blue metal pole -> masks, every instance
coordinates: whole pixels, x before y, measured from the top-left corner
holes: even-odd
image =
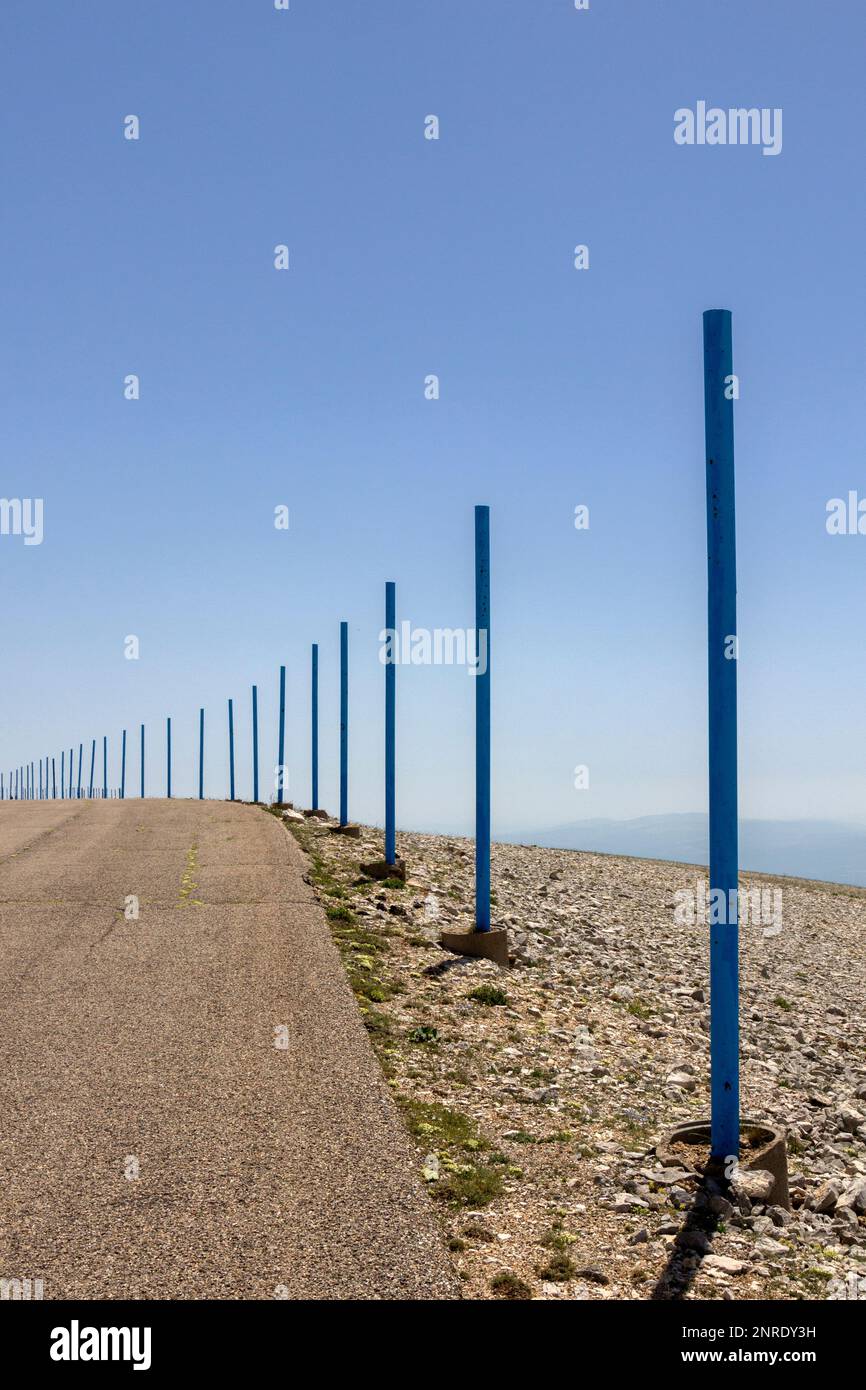
[[[257,695],[257,685],[252,685],[252,748],[253,770],[253,803],[259,803],[259,768],[258,745],[258,718]]]
[[[200,708],[199,733],[199,799],[203,799],[203,768],[204,746],[204,719],[205,713],[204,708]]]
[[[103,745],[103,797],[107,799],[108,795],[107,762],[107,736],[104,736]]]
[[[140,796],[142,800],[145,796],[145,726],[141,723],[140,730]]]
[[[89,785],[89,797],[93,798],[94,784],[95,756],[96,742],[95,737],[92,741],[92,748],[91,763]]]
[[[234,755],[234,738],[233,705],[232,699],[228,699],[229,751],[230,787],[230,800],[235,801],[235,778]]]
[[[42,799],[43,781],[43,767],[42,760],[40,757],[39,764],[39,799]]]
[[[65,748],[61,753],[61,799],[64,799],[65,791]]]
[[[56,799],[56,770],[55,759],[52,755],[51,762],[52,784],[52,799]]]
[[[475,678],[476,686],[476,931],[490,930],[491,772],[490,724],[490,585],[489,506],[475,506],[475,527],[476,649],[479,665]]]
[[[81,799],[82,770],[83,744],[81,741],[79,747],[78,769],[77,782],[77,790],[76,795],[77,799]]]
[[[68,794],[71,800],[73,795],[72,789],[73,767],[73,749],[71,746],[69,759]]]
[[[171,719],[167,716],[166,730],[167,728],[167,797],[171,799]]]
[[[385,859],[388,864],[394,864],[396,859],[395,784],[395,707],[396,685],[395,641],[396,629],[396,587],[394,582],[385,582],[385,626],[387,634],[389,656],[385,668]]]
[[[31,799],[35,799],[35,760],[33,760],[30,765],[31,779],[30,777]],[[46,772],[46,781],[47,779],[47,770]]]
[[[339,824],[344,827],[348,822],[348,624],[343,620],[340,625],[340,801]]]
[[[278,759],[278,792],[276,800],[279,805],[283,805],[283,800],[285,737],[285,680],[286,670],[285,666],[280,666],[279,714]]]
[[[318,729],[319,721],[318,698],[318,644],[313,642],[311,656],[311,778],[312,782],[311,791],[311,805],[313,810],[318,810],[319,781],[319,764]]]
[[[710,881],[711,904],[715,889],[724,894],[724,911],[711,910],[710,936],[711,1032],[711,1154],[718,1160],[739,1156],[739,1069],[737,707],[735,495],[732,377],[732,324],[730,310],[708,310],[703,315],[708,572],[709,811]]]
[[[122,745],[121,770],[120,799],[125,799],[125,773],[126,751],[126,730],[122,730]]]

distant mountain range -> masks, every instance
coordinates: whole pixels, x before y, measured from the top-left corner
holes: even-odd
[[[740,821],[740,868],[745,870],[837,882],[866,887],[866,825],[819,820],[745,820]],[[708,818],[703,812],[647,816],[628,820],[590,819],[522,835],[496,835],[497,839],[519,843],[675,861],[704,865],[708,863]]]

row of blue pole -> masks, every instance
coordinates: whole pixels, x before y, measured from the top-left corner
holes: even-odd
[[[709,876],[711,892],[722,889],[725,903],[738,902],[736,567],[733,411],[732,318],[728,310],[707,310],[703,317],[708,587]],[[714,1158],[736,1158],[739,1151],[739,1048],[738,909],[710,927],[711,1032],[711,1150]],[[490,554],[489,507],[475,507],[475,617],[477,652],[486,642],[486,660],[476,674],[476,930],[490,930],[491,776],[491,729]],[[391,865],[396,860],[396,689],[395,644],[392,639],[385,671],[385,859]],[[342,826],[348,823],[348,623],[340,622],[340,674],[339,819]],[[318,645],[313,643],[311,657],[312,809],[318,809]],[[280,666],[277,803],[283,804],[285,743],[285,666]],[[16,770],[14,792],[10,773],[9,796],[35,796],[34,763]],[[385,626],[390,635],[396,633],[396,585],[385,584]],[[257,689],[253,687],[253,734],[254,800],[258,801],[258,744]],[[230,797],[235,798],[233,701],[229,700]],[[204,798],[204,709],[199,720],[199,798]],[[171,720],[167,720],[167,794],[171,797]],[[103,796],[107,795],[107,739],[103,740]],[[39,795],[48,794],[47,758],[44,779],[40,760]],[[144,729],[141,725],[141,793],[144,797]],[[124,730],[120,795],[124,797],[126,735]],[[89,789],[92,796],[96,742],[92,744]],[[76,795],[81,796],[81,744]],[[52,759],[52,795],[57,793]],[[65,769],[61,759],[61,795]],[[70,749],[70,794],[73,755]],[[0,795],[6,795],[0,776]]]

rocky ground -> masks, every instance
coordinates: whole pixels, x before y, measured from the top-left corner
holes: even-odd
[[[359,865],[382,857],[381,832],[362,827],[357,839],[333,833],[333,824],[288,812],[285,822],[310,856],[310,876],[325,906],[379,1059],[417,1144],[419,1169],[441,1214],[446,1239],[467,1298],[614,1299],[690,1298],[781,1299],[866,1298],[866,1071],[863,1036],[866,966],[866,890],[746,874],[744,886],[782,888],[782,922],[745,927],[742,934],[742,1110],[746,1116],[786,1126],[792,1210],[764,1205],[760,1176],[708,1191],[687,1169],[661,1166],[654,1145],[675,1123],[709,1115],[707,926],[676,921],[677,890],[693,889],[706,871],[682,865],[524,846],[495,845],[492,868],[494,924],[507,927],[512,955],[509,968],[446,954],[437,943],[441,928],[472,925],[473,842],[418,833],[398,836],[398,853],[407,863],[407,880],[370,881]]]

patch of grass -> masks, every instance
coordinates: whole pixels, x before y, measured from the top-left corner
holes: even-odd
[[[378,886],[388,889],[399,890],[405,889],[405,884],[401,879],[394,877],[388,877],[378,881]]]
[[[468,998],[485,1005],[494,1006],[503,1006],[509,1003],[508,995],[500,988],[490,985],[482,985],[470,991]]]
[[[367,1030],[372,1034],[382,1036],[389,1036],[392,1032],[392,1023],[390,1018],[387,1014],[370,1009],[362,1011],[362,1019]]]
[[[470,1207],[474,1208],[486,1205],[500,1195],[503,1189],[503,1177],[496,1169],[484,1164],[472,1165],[468,1164],[447,1173],[433,1186],[433,1195],[438,1199],[456,1207]]]
[[[786,1012],[792,1011],[794,1007],[793,1004],[782,996],[776,996],[773,1001],[774,1005]]]
[[[523,1144],[538,1142],[533,1135],[523,1130],[519,1130],[509,1136],[511,1142]]]
[[[469,1238],[478,1240],[488,1243],[494,1241],[495,1237],[493,1233],[489,1228],[478,1222],[471,1222],[463,1228],[463,1234]]]
[[[334,906],[327,906],[325,910],[327,918],[333,922],[341,922],[354,923],[356,919],[354,915],[350,909],[344,905],[339,904]]]
[[[350,983],[354,993],[372,1002],[381,1003],[385,1002],[391,998],[394,991],[384,982],[371,975],[364,975],[352,972],[349,976]]]
[[[575,1276],[577,1268],[572,1260],[564,1253],[556,1253],[547,1264],[538,1270],[539,1277],[546,1281],[559,1282],[567,1282]]]
[[[644,999],[637,997],[629,1001],[627,1008],[628,1013],[642,1020],[646,1020],[653,1016],[654,1010]]]
[[[472,1122],[468,1117],[437,1102],[427,1102],[400,1095],[398,1101],[410,1134],[438,1148],[461,1148],[470,1151],[485,1147]]]
[[[505,1271],[493,1277],[490,1283],[491,1290],[497,1297],[513,1300],[532,1300],[532,1291],[529,1285],[515,1274],[509,1271]]]

